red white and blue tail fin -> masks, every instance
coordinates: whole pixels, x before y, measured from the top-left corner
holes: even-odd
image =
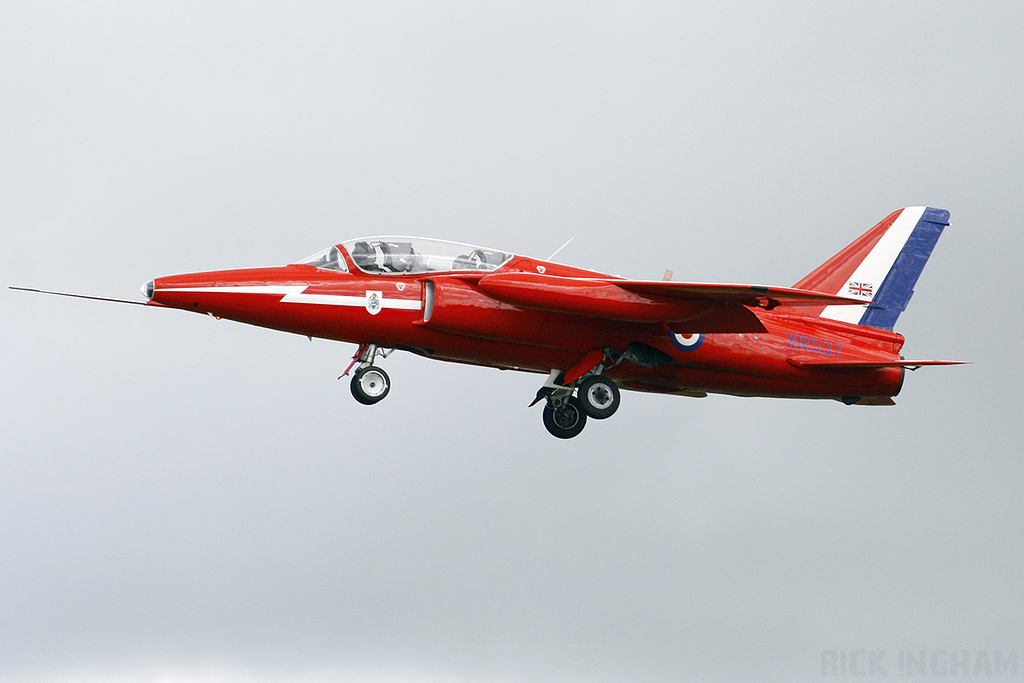
[[[865,306],[829,305],[820,310],[819,317],[887,330],[891,330],[913,295],[913,289],[942,231],[949,221],[949,211],[920,207],[909,207],[893,213],[795,285],[795,288],[822,292],[865,300]]]

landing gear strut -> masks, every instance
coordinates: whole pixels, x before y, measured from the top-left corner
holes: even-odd
[[[358,368],[353,375],[350,385],[352,395],[360,403],[366,405],[372,405],[384,399],[390,391],[390,379],[386,372],[380,367],[373,365],[378,349],[375,344],[364,344],[358,350],[352,362],[341,377],[345,376],[358,363]],[[380,351],[382,357],[387,357],[390,351]]]

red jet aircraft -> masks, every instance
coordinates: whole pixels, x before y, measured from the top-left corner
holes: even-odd
[[[790,288],[751,285],[672,282],[631,280],[496,250],[432,239],[386,236],[345,241],[295,264],[278,267],[205,272],[157,278],[142,287],[148,302],[88,297],[191,311],[297,334],[359,344],[346,375],[354,368],[350,391],[358,402],[371,406],[387,396],[391,380],[376,361],[396,348],[439,360],[547,374],[533,404],[543,401],[543,424],[554,437],[569,438],[579,435],[589,418],[608,419],[620,405],[620,388],[703,398],[709,393],[767,397],[833,399],[857,405],[892,405],[908,369],[957,361],[904,360],[899,353],[905,339],[891,329],[913,294],[913,288],[950,215],[942,210],[914,206],[893,213]]]

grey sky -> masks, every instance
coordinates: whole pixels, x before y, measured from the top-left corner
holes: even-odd
[[[883,651],[887,675],[896,677],[899,651],[1024,652],[1020,352],[1014,299],[1024,257],[1018,207],[1024,175],[1024,7],[1014,2],[890,2],[886,3],[305,3],[4,3],[0,9],[0,285],[0,549],[0,680],[684,681],[821,680],[821,651]],[[155,275],[290,262],[344,239],[373,233],[416,234],[471,242],[543,257],[575,235],[558,260],[631,277],[754,282],[789,286],[894,209],[922,204],[949,209],[953,217],[898,324],[908,357],[959,358],[976,364],[911,373],[894,409],[850,408],[837,403],[625,395],[617,417],[564,444],[543,431],[539,408],[527,410],[541,377],[442,364],[398,353],[384,363],[395,384],[387,401],[369,409],[354,402],[339,376],[354,348],[179,313],[7,291],[12,284],[131,298]]]

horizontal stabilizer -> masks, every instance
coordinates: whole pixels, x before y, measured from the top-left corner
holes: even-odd
[[[847,405],[885,406],[893,406],[897,404],[892,397],[861,397],[854,400],[839,398],[835,399]]]
[[[787,360],[795,366],[810,369],[833,370],[856,370],[892,367],[902,367],[914,370],[924,366],[933,366],[967,364],[971,362],[965,361],[931,360],[907,360],[903,359],[885,360],[839,360],[824,358],[817,356],[793,356]]]

